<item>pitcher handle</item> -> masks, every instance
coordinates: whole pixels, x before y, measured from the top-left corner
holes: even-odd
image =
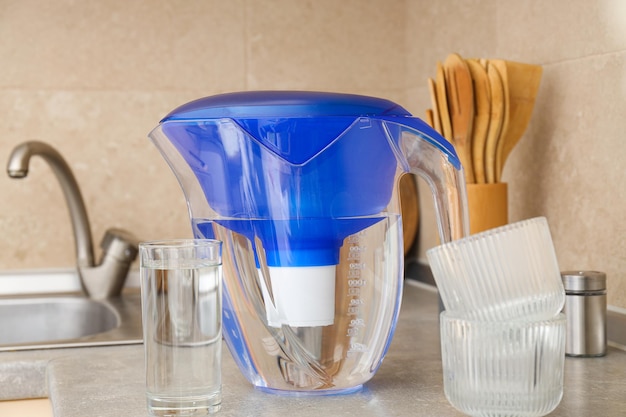
[[[399,141],[400,161],[406,171],[420,176],[426,181],[432,191],[437,215],[439,236],[443,244],[469,235],[469,220],[464,173],[461,164],[453,146],[425,123],[417,118],[402,118],[402,123],[386,116],[385,121],[388,125],[394,123],[393,129],[400,129]]]

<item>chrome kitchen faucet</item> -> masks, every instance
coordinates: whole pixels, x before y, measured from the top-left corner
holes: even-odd
[[[91,230],[87,213],[79,187],[70,168],[59,152],[51,146],[45,143],[37,141],[29,141],[16,146],[10,155],[7,166],[7,174],[13,178],[24,178],[28,174],[30,158],[35,155],[39,156],[48,163],[60,184],[69,210],[75,239],[78,272],[83,290],[86,295],[94,299],[104,299],[117,296],[121,293],[130,266],[136,257],[138,240],[129,232],[121,229],[111,228],[107,230],[101,242],[103,253],[99,264],[95,264]]]

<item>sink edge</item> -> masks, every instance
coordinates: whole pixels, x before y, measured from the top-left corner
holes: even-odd
[[[15,296],[64,293],[82,292],[82,287],[76,269],[69,268],[55,268],[53,269],[19,270],[8,270],[0,271],[0,296]],[[139,289],[139,273],[136,269],[129,272],[125,284],[125,288]]]

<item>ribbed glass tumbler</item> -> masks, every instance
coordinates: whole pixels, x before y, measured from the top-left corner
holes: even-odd
[[[562,398],[563,388],[563,373],[565,353],[565,317],[562,313],[550,319],[539,321],[516,320],[498,321],[481,321],[458,318],[445,311],[441,313],[441,343],[445,394],[449,402],[457,409],[471,416],[492,417],[523,417],[544,416],[556,408]]]
[[[521,318],[539,320],[553,317],[561,311],[565,300],[565,295],[555,251],[547,221],[543,216],[503,226],[441,245],[427,251],[428,258],[438,289],[446,310],[463,317],[497,321]]]

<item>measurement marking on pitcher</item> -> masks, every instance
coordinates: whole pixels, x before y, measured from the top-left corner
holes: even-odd
[[[367,250],[366,246],[359,245],[363,232],[360,232],[350,237],[346,240],[351,245],[348,250],[347,257],[349,264],[346,276],[348,285],[347,292],[349,299],[347,309],[347,314],[350,318],[350,322],[346,331],[346,334],[350,339],[349,347],[347,353],[350,355],[368,351],[367,345],[362,342],[361,330],[366,328],[367,324],[364,318],[361,317],[365,307],[365,302],[361,297],[364,288],[367,284],[367,280],[363,277],[363,273],[366,268],[363,258]]]
[[[361,259],[362,254],[366,249],[366,247],[362,246],[351,246],[349,249],[348,258],[347,256],[348,261],[357,261]]]
[[[361,273],[365,266],[363,263],[354,262],[349,265],[348,278],[348,296],[354,297],[349,300],[349,304],[347,308],[347,312],[348,316],[353,316],[348,327],[347,332],[348,337],[356,338],[359,334],[360,329],[366,326],[365,320],[358,317],[361,312],[361,308],[365,303],[360,297],[362,288],[366,285],[367,281],[361,277]],[[349,348],[349,352],[355,352],[361,350]],[[360,258],[360,251],[351,251],[351,253],[358,253]]]
[[[359,278],[361,275],[361,271],[357,269],[353,270],[348,271],[348,278]]]
[[[364,304],[363,300],[359,298],[352,298],[349,303],[348,310],[348,315],[357,315],[360,311],[360,306]],[[359,295],[360,293],[359,291],[359,293],[354,295]]]
[[[361,289],[358,287],[353,287],[348,289],[348,296],[359,296],[361,293]]]
[[[356,278],[354,279],[349,279],[348,281],[348,285],[351,287],[362,287],[366,284],[366,280],[360,278]]]
[[[355,342],[350,342],[350,347],[348,351],[350,353],[363,352],[367,352],[368,348],[366,344]]]

